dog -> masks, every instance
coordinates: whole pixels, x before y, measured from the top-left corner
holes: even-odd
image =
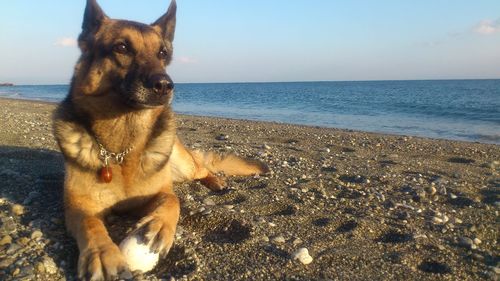
[[[172,0],[167,12],[151,25],[131,21],[111,19],[103,11],[95,0],[87,0],[81,32],[78,39],[81,55],[75,67],[68,95],[55,111],[53,124],[54,134],[65,160],[64,203],[66,226],[69,232],[76,240],[79,250],[78,277],[82,279],[99,280],[113,279],[119,276],[131,276],[127,263],[119,248],[108,235],[104,221],[107,215],[114,212],[129,212],[141,216],[136,228],[152,251],[166,255],[172,246],[180,212],[180,203],[173,190],[173,183],[191,180],[197,180],[212,190],[221,190],[224,186],[224,178],[219,174],[241,176],[266,173],[269,168],[260,161],[241,158],[233,154],[223,155],[207,152],[188,150],[177,137],[175,118],[171,105],[175,85],[165,69],[172,59],[173,43],[176,21],[176,1]]]

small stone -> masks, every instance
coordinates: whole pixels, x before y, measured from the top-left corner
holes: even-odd
[[[426,197],[426,193],[425,190],[420,188],[421,189],[416,190],[416,194],[418,198],[419,200],[420,198],[420,200],[425,198]]]
[[[31,235],[31,239],[36,240],[42,237],[43,235],[43,233],[41,231],[37,230],[35,230]]]
[[[314,259],[310,256],[307,248],[301,248],[299,249],[293,253],[292,258],[295,260],[299,260],[302,264],[306,265],[311,263],[313,260]]]
[[[483,262],[484,260],[484,256],[478,253],[473,253],[471,256],[471,258],[477,261]]]
[[[500,274],[500,267],[496,266],[498,267],[493,267],[491,268],[492,272],[493,272],[498,275]]]
[[[271,148],[269,145],[265,144],[261,147],[266,150],[272,149]]]
[[[230,209],[229,210],[234,208],[234,205],[226,205],[222,206],[226,209]]]
[[[467,248],[474,249],[474,245],[475,247],[473,240],[467,237],[459,237],[458,242],[458,244],[462,246]]]
[[[13,272],[10,274],[14,277],[18,275],[19,275],[20,271],[20,269],[19,268],[15,268]]]
[[[426,239],[428,238],[427,235],[423,234],[416,234],[412,237],[414,237],[414,239],[417,239],[421,238]]]
[[[30,205],[33,201],[41,196],[41,193],[36,191],[33,191],[29,193],[27,197],[23,202],[24,205]]]
[[[448,194],[447,193],[447,191],[446,187],[443,186],[439,188],[439,194],[444,195]]]
[[[473,243],[474,241],[474,244],[478,245],[482,243],[482,241],[478,238],[474,238]]]
[[[449,194],[451,199],[457,199],[457,195],[456,195],[452,193]]]
[[[7,268],[12,265],[15,260],[13,259],[15,258],[9,257],[5,257],[7,258],[0,259],[0,269],[2,269]],[[1,277],[1,273],[0,275]]]
[[[206,198],[203,200],[203,204],[207,205],[208,206],[212,206],[216,205],[214,201],[210,198]]]
[[[277,236],[272,239],[272,242],[279,244],[285,243],[286,242],[285,238],[281,235]]]
[[[0,241],[0,246],[2,246],[7,245],[12,243],[12,237],[9,235],[5,235]]]
[[[15,253],[21,249],[22,249],[22,247],[15,243],[11,243],[13,244],[10,244],[6,251],[7,254],[10,255]]]
[[[436,193],[437,191],[435,187],[431,185],[432,186],[430,186],[426,189],[426,193],[427,192],[431,195],[437,194]]]
[[[46,257],[43,258],[43,261],[42,261],[46,272],[50,274],[53,274],[57,273],[58,269],[57,265],[56,264],[53,260],[52,258],[46,256]]]
[[[302,243],[303,242],[300,238],[296,238],[292,243],[295,247],[296,246]]]
[[[200,213],[205,216],[210,214],[211,212],[212,214],[212,210],[210,209],[206,209],[208,210],[204,210],[204,211]]]
[[[26,237],[22,237],[18,239],[17,242],[22,245],[25,246],[29,243],[30,239]]]
[[[41,273],[45,272],[45,267],[43,263],[42,262],[38,262],[36,265],[36,270]]]
[[[31,265],[30,265],[23,267],[21,270],[20,274],[21,276],[25,277],[33,275],[34,269],[35,268]]]
[[[121,280],[132,280],[134,277],[130,271],[126,270],[125,270],[120,273],[119,278]],[[175,279],[173,280],[175,281]]]
[[[462,220],[458,218],[454,218],[454,223],[456,224],[460,224],[464,222]]]
[[[24,214],[24,208],[23,206],[18,204],[14,204],[11,208],[12,213],[17,216],[20,216]]]
[[[437,217],[433,217],[432,220],[433,223],[436,224],[442,224],[443,222],[443,220],[441,218]]]
[[[221,141],[225,141],[229,139],[229,136],[224,134],[222,134],[218,135],[215,139]]]
[[[483,164],[482,166],[487,168],[494,169],[498,166],[500,166],[500,161],[491,161],[493,162],[488,162]]]
[[[51,218],[50,221],[54,224],[58,225],[63,223],[63,221],[61,219],[57,218]]]

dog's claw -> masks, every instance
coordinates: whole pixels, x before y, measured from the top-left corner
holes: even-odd
[[[166,252],[168,253],[173,243],[174,239],[175,231],[166,223],[164,223],[162,219],[157,217],[148,216],[144,218],[137,224],[139,228],[136,231],[141,234],[142,239],[144,240],[146,245],[150,245],[150,250],[156,254]]]
[[[118,272],[128,271],[128,266],[119,249],[116,245],[111,242],[94,247],[83,250],[80,255],[78,265],[78,275],[79,279],[84,280],[98,281],[103,280],[113,280],[118,276]]]

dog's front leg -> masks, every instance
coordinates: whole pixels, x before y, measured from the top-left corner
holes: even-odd
[[[128,266],[117,245],[115,245],[109,236],[103,221],[103,214],[94,212],[90,201],[79,198],[66,201],[66,218],[67,228],[77,241],[78,247],[80,251],[78,265],[78,277],[83,280],[87,279],[92,280],[112,280],[119,276],[124,278],[128,278],[132,276],[128,270]]]
[[[153,252],[158,253],[163,256],[166,256],[172,246],[176,229],[180,214],[180,204],[179,200],[172,190],[171,185],[162,189],[145,207],[142,213],[146,215],[138,222],[136,231],[142,235],[146,244],[150,245],[150,248]]]

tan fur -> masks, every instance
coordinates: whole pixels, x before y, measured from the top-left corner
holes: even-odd
[[[131,68],[135,66],[139,70],[154,73],[163,72],[170,59],[158,60],[158,50],[164,48],[171,57],[173,33],[175,25],[175,1],[166,14],[151,27],[107,18],[93,0],[88,0],[83,32],[78,42],[83,54],[77,64],[68,97],[59,107],[54,117],[54,133],[65,159],[66,172],[64,190],[66,224],[69,231],[76,239],[80,252],[78,267],[79,277],[93,280],[112,279],[126,272],[128,267],[119,249],[109,236],[104,223],[105,216],[112,212],[134,211],[143,215],[137,226],[143,230],[145,240],[153,240],[152,250],[166,254],[172,245],[180,210],[179,201],[173,191],[173,183],[190,180],[198,180],[211,189],[218,190],[223,188],[224,180],[215,174],[222,172],[227,175],[249,175],[267,172],[267,167],[258,161],[246,160],[233,155],[221,156],[210,152],[192,151],[185,148],[176,136],[175,119],[169,104],[132,108],[123,103],[123,85],[116,85],[117,81],[127,81]],[[121,164],[110,162],[113,178],[110,183],[103,182],[98,173],[104,163],[99,157],[99,141],[108,151],[119,152],[132,148]],[[125,40],[134,47],[134,56],[106,52],[99,48],[111,48],[121,40]]]

